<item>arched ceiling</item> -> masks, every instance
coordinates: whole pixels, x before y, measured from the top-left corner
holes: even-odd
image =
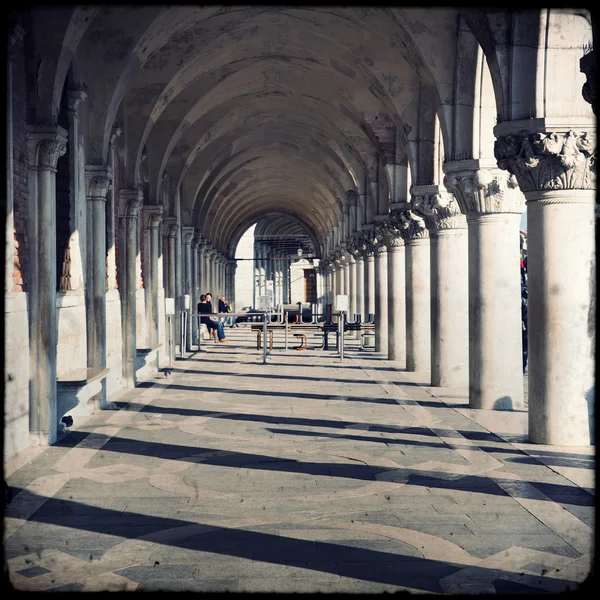
[[[406,132],[415,129],[414,108],[424,90],[435,96],[429,103],[436,105],[451,100],[458,15],[457,9],[294,7],[196,7],[133,7],[105,6],[94,12],[79,13],[68,25],[69,40],[80,40],[74,55],[89,99],[88,160],[92,164],[106,161],[111,127],[116,118],[123,123],[127,186],[138,185],[142,154],[149,181],[149,202],[164,202],[171,210],[178,190],[182,210],[192,215],[192,222],[217,249],[228,252],[239,231],[269,215],[284,215],[275,220],[284,231],[294,217],[311,231],[318,255],[339,219],[348,189],[363,195],[382,176],[374,165],[393,162],[406,151],[395,146],[406,142]],[[163,178],[168,178],[170,198],[163,198]]]

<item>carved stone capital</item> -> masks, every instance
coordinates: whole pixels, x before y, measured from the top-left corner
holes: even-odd
[[[76,112],[78,107],[81,102],[87,99],[87,94],[82,90],[67,90],[66,94],[67,96],[67,107],[70,112]]]
[[[391,248],[404,246],[404,240],[402,236],[403,229],[401,225],[399,224],[397,219],[391,217],[380,225],[382,238],[388,250]]]
[[[194,235],[192,239],[191,245],[193,249],[199,249],[202,241],[203,241],[202,234],[201,236],[201,231],[197,229],[194,229]]]
[[[187,227],[182,227],[181,231],[182,233],[182,243],[185,245],[190,245],[192,241],[195,231],[193,227],[185,226]]]
[[[495,141],[494,151],[499,167],[508,171],[515,176],[521,189],[525,193],[534,191],[555,190],[594,190],[596,183],[596,141],[594,132],[582,130],[576,131],[572,130],[537,132],[533,133],[523,130],[518,133],[500,136]]]
[[[88,201],[106,201],[107,194],[112,184],[112,174],[109,168],[105,166],[86,165],[85,169],[86,189],[86,193]]]
[[[413,196],[413,210],[424,219],[427,227],[431,234],[441,230],[456,229],[467,229],[466,217],[461,211],[460,207],[454,195],[440,188],[433,193],[428,193],[421,195]]]
[[[127,218],[138,218],[143,202],[143,197],[140,189],[123,189],[119,192],[121,203],[121,207],[123,212],[120,216]]]
[[[66,153],[68,134],[65,129],[57,125],[27,125],[27,139],[31,169],[40,170],[47,170],[56,172],[58,159]]]
[[[114,144],[114,140],[122,134],[123,128],[121,124],[117,122],[115,122],[112,127],[111,131],[110,142],[111,145]]]
[[[179,227],[178,220],[176,217],[165,217],[163,221],[163,236],[169,238],[176,238]]]
[[[525,198],[514,175],[496,168],[484,169],[461,169],[461,163],[447,163],[443,166],[446,173],[444,180],[444,186],[454,194],[462,213],[466,215],[502,213],[522,213],[525,208]]]
[[[391,217],[396,227],[400,232],[400,234],[406,243],[418,239],[429,239],[429,232],[423,218],[412,210],[406,209],[404,210],[399,210],[391,212]]]
[[[146,221],[148,229],[158,229],[163,217],[163,206],[159,205],[144,205],[142,208],[143,215],[148,220]]]
[[[369,232],[359,238],[358,243],[358,248],[359,252],[362,256],[364,260],[365,259],[375,256],[375,247],[372,242],[372,238]]]

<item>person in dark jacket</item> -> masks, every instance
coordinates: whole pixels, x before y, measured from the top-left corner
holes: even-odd
[[[211,335],[213,331],[217,331],[218,341],[223,343],[227,341],[224,334],[223,325],[207,316],[202,316],[200,319],[201,323],[205,324]],[[213,313],[212,302],[212,295],[209,293],[202,295],[200,299],[201,300],[197,307],[199,314],[207,315]]]
[[[528,295],[527,288],[523,287],[522,290],[521,309],[522,311],[522,336],[523,368],[523,373],[526,374],[528,355]]]

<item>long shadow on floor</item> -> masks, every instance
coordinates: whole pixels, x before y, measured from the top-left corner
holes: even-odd
[[[253,413],[233,413],[216,410],[193,409],[174,406],[167,407],[133,402],[115,402],[117,406],[125,410],[139,411],[141,414],[146,413],[184,416],[188,418],[196,416],[212,416],[216,419],[226,419],[287,425],[297,425],[309,427],[328,427],[338,429],[365,427],[370,433],[386,433],[400,435],[421,435],[431,437],[454,437],[457,441],[452,448],[465,449],[473,449],[470,445],[460,444],[461,436],[471,441],[505,443],[499,436],[487,431],[455,430],[436,427],[434,432],[425,427],[401,426],[309,418],[265,415]],[[593,457],[581,454],[533,450],[531,451],[544,457],[544,461],[538,460],[521,450],[513,448],[486,446],[477,443],[477,448],[486,452],[498,454],[516,454],[519,458],[512,458],[511,461],[527,464],[549,464],[579,468],[595,469],[595,461]],[[285,429],[267,429],[272,433],[309,436],[327,436],[390,444],[417,445],[444,448],[450,448],[445,442],[427,442],[377,437],[353,436],[346,433],[333,435],[327,433]],[[414,404],[427,404],[422,402],[410,401]]]
[[[177,445],[118,437],[110,437],[96,433],[95,440],[99,447],[103,436],[107,439],[100,451],[145,456],[156,457],[164,459],[218,466],[304,474],[304,475],[337,477],[368,481],[375,481],[379,475],[393,471],[386,479],[431,488],[459,490],[501,496],[509,496],[496,482],[485,476],[473,475],[458,475],[435,471],[417,472],[408,468],[391,469],[387,467],[370,466],[363,464],[317,463],[257,454],[202,447]],[[530,483],[551,499],[568,497],[568,503],[585,506],[594,506],[594,497],[586,491],[572,485],[562,485],[534,482]],[[513,488],[513,494],[517,496],[529,497],[528,489],[520,490],[519,486],[524,482],[509,479],[505,482]],[[497,479],[503,479],[500,473]]]
[[[410,587],[427,592],[442,593],[439,580],[467,567],[453,562],[428,559],[419,556],[398,554],[357,547],[350,547],[329,541],[317,542],[267,533],[209,525],[179,519],[145,515],[133,512],[123,512],[101,507],[91,507],[75,501],[49,498],[29,520],[37,523],[58,524],[77,530],[97,532],[103,521],[107,521],[102,530],[102,534],[118,536],[127,539],[142,539],[173,547],[237,557],[280,565],[295,564],[314,571],[334,574],[379,583]],[[481,567],[469,567],[468,577],[492,583],[502,580],[502,573],[514,575],[515,573]],[[153,577],[153,565],[129,567],[114,571],[134,580],[143,581]],[[5,549],[9,555],[18,556],[46,548],[41,542],[34,547],[24,546],[14,535]],[[575,581],[552,578],[551,582],[556,586],[556,592],[580,587]],[[26,490],[16,490],[22,493],[13,503],[18,506],[23,501],[37,502],[40,497]],[[80,523],[72,526],[66,516],[95,515],[93,524]],[[524,587],[540,580],[539,576],[521,574],[520,581]],[[62,549],[68,552],[68,539]],[[333,536],[338,529],[332,528]],[[173,530],[161,535],[166,530]]]
[[[185,372],[189,374],[193,374],[217,376],[234,376],[254,378],[272,378],[288,380],[309,381],[314,381],[326,383],[365,384],[370,385],[379,382],[372,378],[358,379],[315,377],[300,375],[278,374],[243,373],[218,371],[212,370],[198,370],[192,368],[186,371],[181,370],[181,372]],[[393,384],[399,387],[406,386],[417,386],[422,385],[417,383],[401,381],[390,381],[386,380],[384,383],[389,384]],[[276,365],[279,366],[287,366],[285,365]]]
[[[335,439],[346,439],[364,442],[381,443],[388,445],[396,445],[417,446],[457,450],[472,450],[474,446],[455,444],[451,447],[443,442],[424,441],[359,435],[351,435],[345,432],[338,434],[301,430],[266,428],[270,433],[311,437],[325,437]],[[544,462],[531,457],[523,451],[515,448],[492,447],[477,445],[477,449],[497,455],[507,454],[519,455],[516,457],[498,458],[504,461],[542,466],[549,464],[578,468],[595,469],[593,460],[583,460],[584,455],[576,455],[561,453],[548,453],[555,455],[544,458]],[[407,428],[413,430],[412,434],[425,435],[431,435],[423,431],[416,431],[420,428]],[[398,431],[398,434],[409,434],[408,430]],[[377,426],[372,429],[369,425],[368,432],[377,431]]]
[[[339,396],[328,394],[321,394],[294,392],[257,390],[244,390],[228,388],[195,386],[186,385],[171,383],[163,383],[155,380],[140,383],[138,387],[147,388],[154,386],[160,386],[173,390],[221,393],[245,395],[260,397],[269,396],[274,397],[299,398],[303,398],[311,400],[340,400],[360,402],[369,402],[398,405],[400,403],[392,398],[372,398],[349,396],[343,395]],[[439,406],[444,407],[440,402]]]

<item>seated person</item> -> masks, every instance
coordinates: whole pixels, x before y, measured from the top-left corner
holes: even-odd
[[[213,331],[217,333],[219,342],[223,343],[227,342],[224,333],[222,323],[213,320],[208,317],[202,316],[199,321],[205,324],[212,337]],[[212,296],[210,293],[205,295],[201,295],[197,308],[199,314],[209,314],[213,313],[212,304]]]

